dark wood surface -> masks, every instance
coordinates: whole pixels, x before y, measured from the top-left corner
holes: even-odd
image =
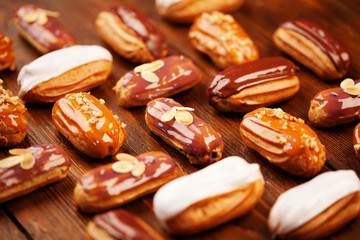
[[[239,124],[244,114],[226,113],[219,113],[209,105],[206,96],[207,84],[219,71],[207,57],[198,52],[191,46],[187,36],[189,25],[177,25],[162,19],[155,10],[153,0],[73,0],[51,1],[0,0],[0,32],[13,38],[16,57],[16,70],[12,72],[7,70],[0,73],[0,77],[4,80],[4,86],[16,94],[19,89],[16,81],[20,68],[41,55],[19,36],[12,22],[12,16],[15,9],[26,2],[31,2],[43,8],[60,12],[59,20],[75,37],[79,44],[97,44],[108,48],[114,56],[113,71],[105,84],[90,91],[96,97],[105,99],[107,106],[126,124],[127,138],[120,151],[136,155],[147,151],[158,150],[167,152],[176,159],[187,174],[201,168],[189,164],[186,158],[149,131],[144,120],[144,107],[128,110],[117,107],[115,94],[111,89],[120,77],[135,66],[112,51],[100,38],[96,32],[94,22],[99,11],[113,5],[124,3],[132,4],[140,8],[158,23],[158,27],[165,33],[170,50],[170,55],[182,54],[192,59],[202,71],[203,75],[201,82],[190,90],[172,97],[185,106],[195,107],[195,114],[210,123],[221,132],[225,145],[223,156],[240,155],[250,162],[259,163],[266,182],[264,195],[255,209],[248,214],[207,232],[185,239],[270,239],[270,235],[266,222],[271,207],[280,193],[307,180],[292,176],[270,164],[258,154],[245,146],[240,137]],[[101,160],[90,159],[78,151],[57,131],[52,122],[51,115],[52,103],[43,105],[27,105],[27,118],[29,125],[28,133],[25,139],[19,146],[23,148],[42,143],[56,143],[62,145],[71,158],[73,163],[67,178],[22,197],[1,204],[0,215],[0,239],[86,239],[85,226],[92,216],[78,212],[73,203],[73,190],[79,176],[87,170],[112,161],[111,156]],[[259,50],[261,57],[274,56],[286,56],[273,45],[271,35],[278,25],[287,20],[294,19],[309,19],[319,24],[333,33],[336,37],[350,52],[353,60],[352,67],[347,76],[357,80],[360,76],[360,6],[356,0],[294,0],[290,1],[278,0],[247,0],[243,7],[232,14],[252,38]],[[297,117],[303,118],[316,132],[327,149],[327,162],[322,171],[341,169],[354,169],[360,175],[360,163],[353,150],[352,135],[356,122],[327,129],[313,128],[307,119],[307,113],[311,99],[318,91],[339,85],[339,81],[329,83],[323,81],[301,66],[299,76],[301,83],[300,91],[288,101],[272,107],[280,107],[285,111]],[[122,207],[139,216],[167,239],[178,239],[164,231],[156,220],[152,210],[152,195],[148,195]],[[360,235],[360,218],[358,217],[347,226],[330,237],[330,239],[358,239]],[[2,148],[0,152],[0,158],[8,156],[8,149]]]

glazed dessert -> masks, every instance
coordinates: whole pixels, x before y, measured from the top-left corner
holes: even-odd
[[[15,70],[15,63],[14,65],[15,60],[15,56],[14,51],[12,46],[14,41],[7,36],[3,34],[0,34],[0,71],[2,71],[6,69]]]

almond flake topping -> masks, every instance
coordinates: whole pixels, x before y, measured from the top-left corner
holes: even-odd
[[[138,159],[135,157],[129,154],[124,153],[120,153],[116,155],[115,158],[119,161],[124,161],[132,163],[134,165],[136,165],[138,163]]]
[[[155,83],[159,82],[159,78],[155,73],[148,71],[142,71],[141,73],[141,77],[145,80],[151,83]]]
[[[48,20],[48,16],[51,17],[59,17],[60,13],[59,12],[51,11],[39,8],[25,14],[24,19],[26,22],[31,23],[37,22],[40,25],[44,25]]]
[[[26,170],[31,169],[35,164],[35,159],[32,153],[25,149],[13,149],[9,151],[11,153],[9,154],[15,155],[1,160],[0,163],[0,168],[9,168],[14,166],[20,164],[21,167]]]
[[[351,95],[355,96],[360,95],[360,83],[355,84],[355,83],[352,79],[348,78],[341,82],[340,86],[343,90],[345,92]]]
[[[119,161],[115,163],[112,166],[112,168],[115,172],[120,173],[127,173],[131,171],[134,167],[135,166],[131,163],[126,161]]]
[[[138,177],[142,175],[145,171],[146,166],[143,162],[139,162],[137,158],[131,155],[124,153],[120,153],[115,156],[115,158],[119,161],[112,165],[112,168],[115,172],[120,173],[126,173],[131,172],[131,173],[134,177]]]
[[[359,151],[360,149],[360,144],[355,144],[354,146],[354,150],[357,151]]]
[[[175,117],[176,120],[180,123],[184,125],[188,125],[192,123],[193,121],[193,116],[187,111],[194,111],[194,109],[193,108],[185,107],[173,107],[164,113],[161,119],[161,121],[166,122],[171,120]]]
[[[35,164],[35,160],[34,156],[30,153],[26,153],[24,156],[24,157],[21,163],[20,164],[21,167],[26,170],[31,169]]]
[[[140,73],[145,71],[154,72],[158,70],[164,66],[164,61],[162,60],[157,60],[155,61],[150,63],[146,63],[138,66],[134,68],[134,72],[139,73],[140,71]]]
[[[138,177],[142,175],[145,171],[146,166],[145,165],[143,162],[139,162],[132,170],[131,172],[133,176]]]

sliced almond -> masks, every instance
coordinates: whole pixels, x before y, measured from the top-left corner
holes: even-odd
[[[147,71],[154,72],[159,69],[163,67],[164,65],[164,61],[162,60],[157,60],[151,63],[148,63],[140,65],[136,67],[135,66],[134,72],[140,72]]]
[[[58,17],[60,16],[60,13],[55,11],[52,11],[44,9],[39,8],[38,11],[43,12],[48,16],[57,18]]]
[[[152,83],[157,83],[159,80],[158,76],[154,73],[149,71],[142,71],[141,73],[141,77],[145,80]]]
[[[354,81],[352,79],[348,78],[346,79],[345,79],[340,83],[340,87],[343,89],[347,88],[355,86],[354,85]]]
[[[194,108],[186,107],[173,107],[177,110],[181,110],[192,111],[196,110]]]
[[[115,156],[115,158],[119,161],[123,161],[132,163],[134,166],[138,163],[138,159],[135,157],[129,154],[124,153],[120,153]]]
[[[26,153],[23,158],[22,162],[20,164],[21,167],[26,170],[31,169],[35,164],[35,160],[34,156],[30,153]]]
[[[355,96],[360,95],[360,88],[356,87],[352,86],[354,87],[350,87],[343,89],[344,91],[345,92],[351,95]]]
[[[143,162],[139,162],[132,170],[131,172],[133,176],[138,177],[142,175],[145,171],[145,164]]]
[[[9,150],[9,153],[12,155],[23,155],[31,152],[27,151],[29,150],[18,148],[14,149]]]
[[[24,19],[26,22],[31,23],[35,22],[37,20],[38,16],[37,12],[35,11],[31,11],[33,12],[29,12],[25,14]]]
[[[43,25],[47,23],[46,22],[48,21],[48,18],[45,12],[39,12],[37,20],[37,22],[39,25]]]
[[[20,156],[12,156],[1,160],[0,163],[0,168],[9,168],[21,163],[23,161],[24,157],[23,155],[18,155]]]
[[[192,114],[187,111],[183,110],[178,110],[177,112],[176,110],[175,118],[180,124],[184,125],[188,125],[192,123],[193,122],[193,118]]]
[[[126,161],[121,161],[114,163],[112,166],[112,168],[115,172],[120,173],[126,173],[132,171],[132,170],[134,167],[135,166],[131,163]]]
[[[360,82],[356,84],[355,83],[354,87],[359,88],[360,88]]]
[[[164,113],[161,119],[162,122],[166,122],[171,120],[173,119],[175,115],[177,110],[176,109],[175,107],[174,107],[170,109]]]

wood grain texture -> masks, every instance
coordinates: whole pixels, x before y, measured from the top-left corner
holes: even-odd
[[[226,113],[219,113],[209,105],[206,96],[207,85],[219,71],[209,59],[191,46],[187,36],[189,25],[182,25],[171,23],[161,18],[155,10],[153,0],[67,0],[57,1],[35,0],[31,1],[20,0],[0,1],[0,33],[5,34],[13,39],[16,58],[16,70],[12,72],[8,70],[0,72],[0,76],[4,81],[4,86],[16,94],[19,89],[16,80],[21,67],[40,56],[38,52],[19,36],[12,22],[12,15],[16,8],[29,1],[43,8],[60,12],[59,21],[72,33],[79,44],[95,44],[103,46],[110,50],[114,58],[113,70],[105,84],[90,91],[94,96],[104,99],[108,107],[126,124],[127,138],[120,151],[136,155],[148,151],[165,151],[177,160],[187,174],[201,168],[189,164],[188,160],[180,153],[167,145],[147,128],[144,118],[145,108],[141,107],[129,110],[118,107],[115,94],[111,89],[122,75],[136,66],[119,56],[102,41],[96,32],[94,23],[96,16],[102,9],[122,3],[134,5],[142,10],[157,22],[158,26],[166,36],[170,48],[169,55],[182,54],[192,59],[201,70],[203,75],[201,82],[193,88],[172,97],[183,105],[195,108],[195,114],[208,122],[222,133],[225,146],[223,156],[238,155],[253,163],[259,163],[266,182],[264,195],[254,210],[245,216],[201,234],[185,238],[189,239],[270,239],[270,235],[266,222],[271,207],[280,193],[307,180],[292,176],[269,163],[257,153],[244,145],[239,135],[239,126],[244,114]],[[0,238],[9,239],[86,239],[85,227],[92,215],[80,213],[74,206],[73,197],[73,190],[78,179],[84,172],[99,165],[111,162],[111,156],[101,160],[90,159],[77,150],[57,131],[52,122],[51,115],[52,103],[43,105],[27,105],[28,112],[26,116],[29,126],[27,137],[18,147],[24,148],[40,143],[55,143],[61,145],[69,155],[73,163],[67,178],[57,183],[52,184],[27,195],[2,204],[0,211]],[[353,61],[352,68],[346,76],[355,79],[360,78],[360,48],[358,42],[360,38],[360,7],[357,0],[324,0],[320,1],[310,0],[248,0],[239,10],[232,13],[234,17],[250,36],[259,50],[261,57],[274,56],[287,56],[275,47],[272,41],[272,34],[279,24],[290,19],[308,19],[317,23],[332,32],[336,37],[350,52]],[[311,98],[319,91],[339,85],[339,81],[330,83],[324,82],[299,64],[300,68],[299,76],[301,84],[299,92],[289,101],[274,105],[295,116],[302,118],[315,130],[327,151],[327,162],[322,171],[341,169],[353,169],[360,175],[360,162],[356,157],[352,145],[352,133],[356,123],[352,123],[327,129],[313,128],[306,118]],[[152,208],[152,195],[148,195],[122,207],[140,217],[162,235],[165,239],[178,239],[164,231],[156,220]],[[329,239],[354,239],[360,236],[360,218],[358,217],[343,229],[329,237]],[[8,156],[8,149],[2,148],[0,152],[0,158]]]

